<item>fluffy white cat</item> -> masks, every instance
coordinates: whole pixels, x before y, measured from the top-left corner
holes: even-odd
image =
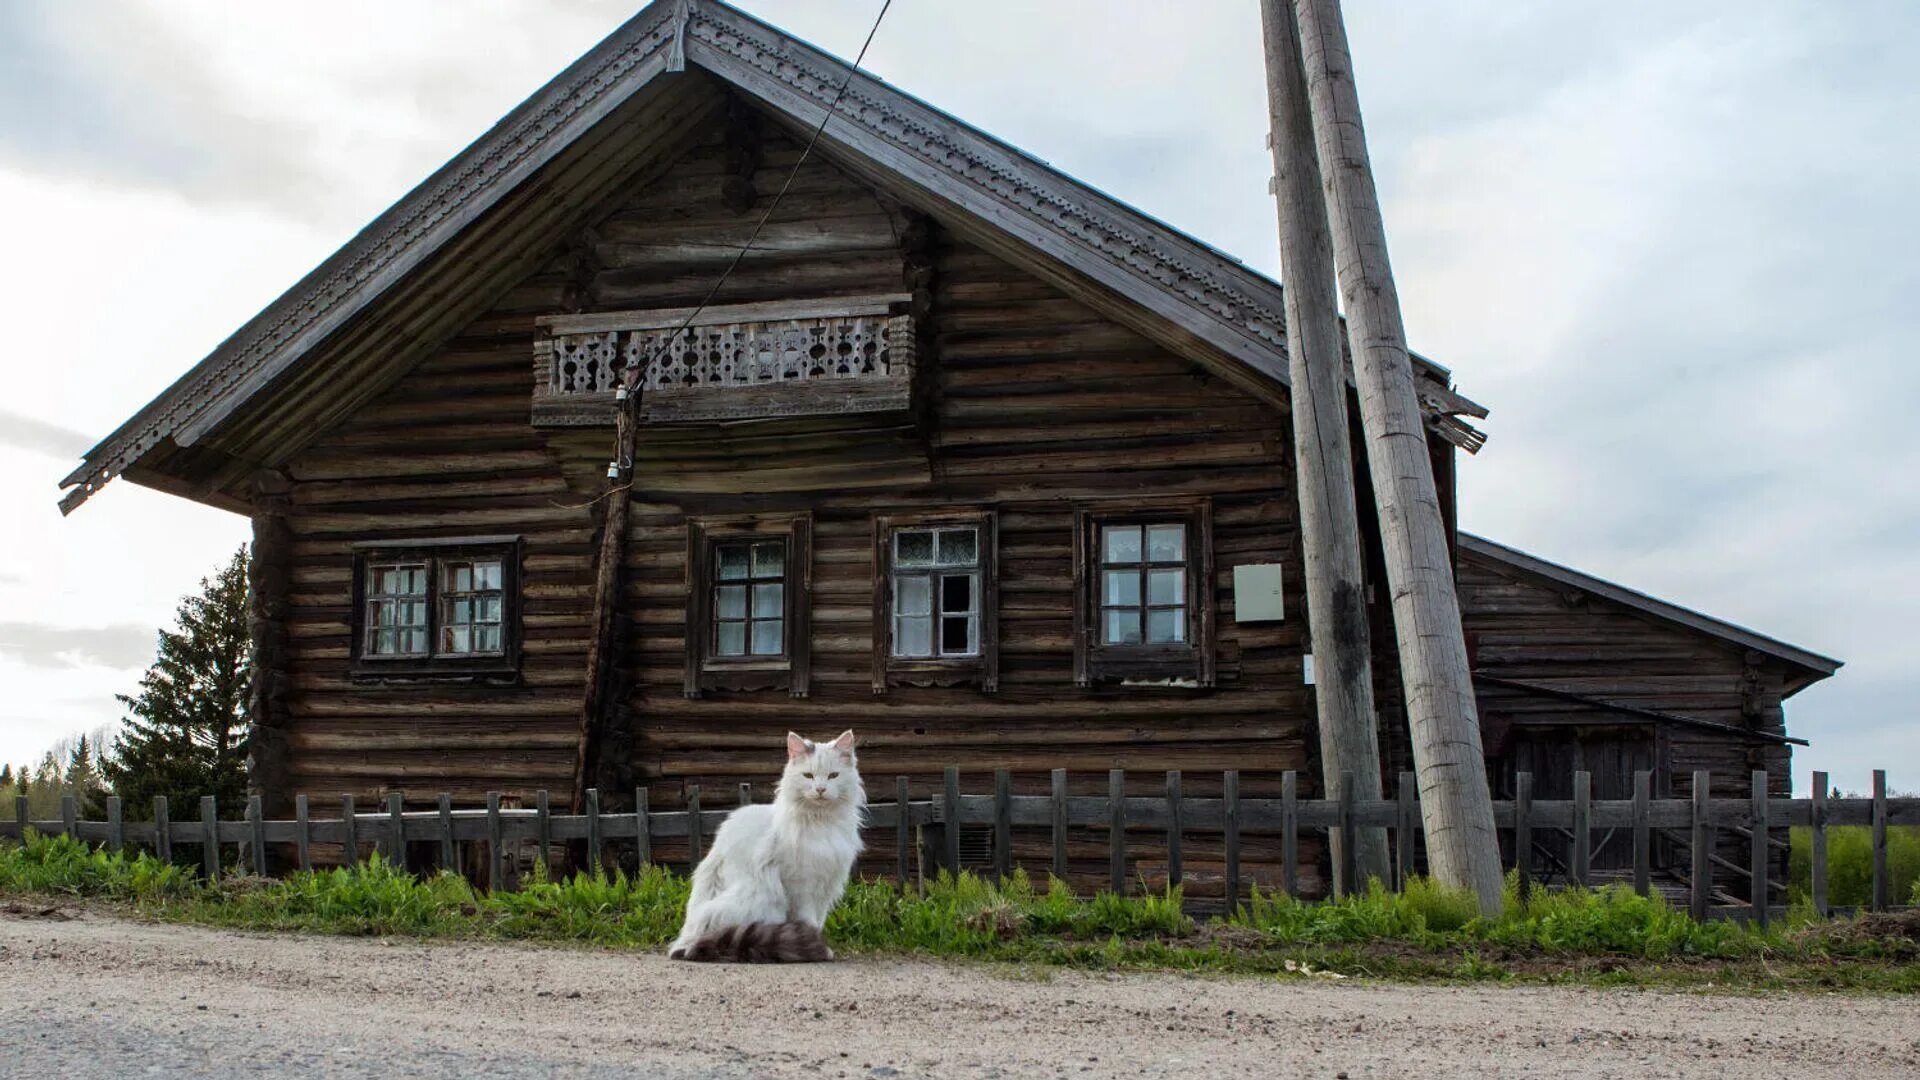
[[[830,909],[840,900],[862,845],[860,833],[867,798],[857,768],[854,733],[850,729],[830,742],[815,743],[790,732],[787,737],[788,758],[772,803],[747,806],[731,812],[715,835],[712,847],[695,871],[683,929],[668,953],[673,959],[792,962],[833,958],[820,933]]]

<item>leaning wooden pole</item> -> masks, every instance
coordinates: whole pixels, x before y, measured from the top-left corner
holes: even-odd
[[[1262,0],[1270,126],[1291,386],[1292,429],[1305,564],[1305,578],[1323,778],[1353,774],[1358,799],[1383,798],[1361,551],[1332,246],[1301,62],[1295,15],[1290,0]],[[1389,879],[1386,830],[1361,829],[1352,863],[1344,857],[1344,836],[1333,836],[1336,889],[1343,894],[1363,888],[1369,878]],[[1338,880],[1347,864],[1354,866],[1359,881]]]
[[[1474,890],[1487,914],[1501,907],[1501,866],[1447,534],[1440,507],[1366,144],[1339,0],[1294,0],[1311,116],[1333,232],[1337,271],[1346,312],[1372,480],[1380,518],[1430,870],[1438,881]]]
[[[615,456],[609,467],[609,486],[604,498],[592,603],[591,634],[589,638],[570,804],[576,814],[582,809],[590,759],[593,755],[596,734],[608,721],[615,683],[614,658],[617,653],[616,631],[621,567],[624,557],[636,440],[639,382],[630,374],[616,400]]]

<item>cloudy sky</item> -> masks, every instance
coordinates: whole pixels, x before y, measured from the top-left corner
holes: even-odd
[[[1349,0],[1347,21],[1413,345],[1456,370],[1462,389],[1493,408],[1490,445],[1463,468],[1463,521],[1472,530],[1847,660],[1841,675],[1790,702],[1789,724],[1815,746],[1795,755],[1796,788],[1816,766],[1856,789],[1881,765],[1899,788],[1920,789],[1920,440],[1913,436],[1920,367],[1907,355],[1920,337],[1920,8],[1905,0],[1759,2]],[[0,284],[6,395],[0,398],[0,759],[21,762],[61,735],[113,718],[177,600],[246,538],[243,520],[120,482],[63,521],[54,486],[76,457],[421,178],[637,7],[604,0],[283,0],[11,0],[0,4]],[[896,1],[868,59],[879,75],[1269,272],[1277,265],[1256,5],[1250,0]],[[749,10],[844,56],[857,50],[876,0],[752,0]]]

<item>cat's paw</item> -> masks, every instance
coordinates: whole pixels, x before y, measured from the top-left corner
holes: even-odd
[[[668,957],[671,960],[687,960],[687,950],[683,947],[677,946],[669,950]]]

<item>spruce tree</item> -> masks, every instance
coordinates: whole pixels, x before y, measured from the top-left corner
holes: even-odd
[[[107,789],[121,796],[128,817],[150,817],[153,797],[165,795],[178,813],[197,813],[198,798],[210,794],[217,797],[224,817],[238,813],[245,802],[248,719],[249,645],[246,551],[243,547],[214,577],[202,580],[200,593],[184,598],[177,612],[178,628],[160,631],[157,659],[141,680],[138,696],[117,696],[128,712],[112,751],[100,764]]]

